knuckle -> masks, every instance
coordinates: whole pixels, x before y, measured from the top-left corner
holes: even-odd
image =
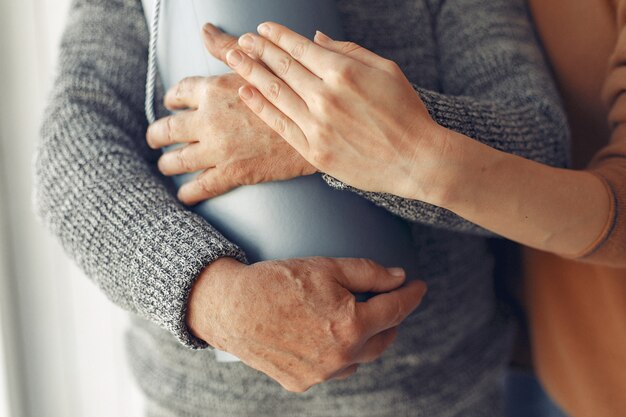
[[[307,391],[310,387],[300,383],[285,383],[281,384],[286,391],[293,393],[303,393]]]
[[[186,91],[186,87],[189,82],[189,78],[185,78],[179,82],[176,86],[175,90],[174,91],[174,97],[173,97],[176,102],[180,102],[183,96],[183,91]]]
[[[353,81],[356,73],[353,63],[344,63],[346,64],[339,65],[330,72],[331,77],[335,82],[343,84],[349,83]]]
[[[237,38],[225,37],[221,42],[219,46],[221,59],[225,61],[226,59],[226,53],[231,49],[235,48],[237,45]]]
[[[196,177],[196,181],[199,187],[202,191],[204,193],[208,195],[212,194],[214,189],[212,181],[210,176],[205,173],[202,173]]]
[[[363,265],[366,268],[372,270],[377,270],[379,269],[379,265],[374,261],[370,259],[361,259],[360,261]]]
[[[277,81],[273,81],[268,84],[266,91],[268,99],[273,100],[277,100],[280,95],[281,90],[281,86],[279,82]]]
[[[281,135],[285,134],[287,127],[287,123],[284,116],[277,116],[274,121],[274,129],[277,133]]]
[[[316,167],[320,168],[328,166],[331,160],[331,156],[327,150],[317,148],[311,151],[311,157],[310,155],[311,160]]]
[[[260,37],[256,37],[255,42],[257,46],[255,53],[259,58],[263,58],[266,48],[267,41],[264,38]]]
[[[341,52],[345,54],[348,54],[360,49],[360,46],[355,43],[351,41],[346,41],[348,42],[343,42],[341,46]]]
[[[384,63],[383,64],[383,68],[388,72],[394,75],[398,75],[402,74],[402,71],[399,66],[396,62],[391,60],[385,59]]]
[[[276,73],[279,76],[285,76],[288,72],[291,66],[292,60],[292,58],[286,56],[282,58],[278,61]]]
[[[258,114],[262,113],[265,108],[265,104],[264,100],[263,100],[258,97],[257,98],[257,99],[253,106],[253,111]]]
[[[244,78],[250,76],[252,73],[254,69],[254,65],[252,60],[248,58],[248,56],[244,54],[243,53],[244,59],[241,65],[241,74]]]
[[[337,97],[330,92],[326,91],[322,91],[317,94],[317,102],[320,113],[324,116],[336,115],[338,108],[338,101]]]
[[[176,158],[178,163],[182,168],[184,170],[187,172],[191,172],[192,170],[192,165],[190,157],[187,152],[189,152],[187,147],[185,147],[176,152]]]
[[[297,42],[291,49],[290,53],[293,58],[298,59],[302,58],[306,52],[306,51],[308,47],[308,43],[304,42]]]
[[[176,131],[176,122],[174,116],[169,116],[166,122],[167,144],[170,145],[174,143],[174,134]]]
[[[283,32],[280,28],[272,27],[275,25],[267,24],[270,28],[270,37],[275,44],[280,44],[281,40],[282,40]]]
[[[358,319],[355,314],[348,314],[346,321],[346,338],[351,344],[356,343],[360,340],[363,334],[363,327],[361,323]]]
[[[398,299],[395,303],[394,308],[394,313],[393,317],[392,324],[394,327],[398,325],[403,321],[406,309],[402,300]]]

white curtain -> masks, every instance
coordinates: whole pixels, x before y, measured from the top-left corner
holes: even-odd
[[[32,177],[32,160],[45,101],[53,79],[57,49],[70,0],[0,0],[0,325],[0,416],[23,417],[135,417],[143,415],[141,397],[126,367],[122,337],[127,318],[124,312],[111,304],[97,288],[68,260],[59,247],[35,219],[31,207]]]

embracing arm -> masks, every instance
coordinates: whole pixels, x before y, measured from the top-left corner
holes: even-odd
[[[61,46],[59,74],[46,115],[36,161],[36,204],[38,213],[80,266],[115,303],[171,331],[183,343],[192,348],[207,347],[205,343],[191,334],[185,322],[187,300],[193,284],[205,266],[220,257],[233,257],[243,261],[244,254],[202,219],[181,206],[166,188],[155,168],[156,154],[145,145],[146,122],[143,107],[147,57],[148,34],[140,2],[132,0],[74,0]]]
[[[524,2],[520,0],[443,0],[432,6],[438,47],[441,92],[429,91],[413,85],[433,120],[450,132],[456,132],[498,150],[550,165],[563,166],[567,163],[569,133],[565,116],[561,108],[558,95],[533,31]],[[350,187],[327,175],[326,180],[335,188],[349,188],[406,219],[458,231],[482,234],[492,234],[486,230],[448,210],[422,201],[405,199],[389,194],[364,192]]]

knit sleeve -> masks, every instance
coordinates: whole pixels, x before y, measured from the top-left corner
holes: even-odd
[[[185,322],[187,300],[194,281],[204,267],[219,257],[234,257],[245,262],[244,254],[202,219],[179,205],[155,169],[156,154],[145,145],[146,121],[143,108],[148,36],[140,2],[132,0],[74,0],[60,50],[58,75],[46,114],[35,164],[35,204],[38,214],[84,271],[116,304],[169,330],[189,348],[205,348],[207,344],[192,335]]]
[[[620,267],[626,267],[626,92],[626,0],[619,0],[617,3],[619,36],[613,53],[610,59],[608,72],[603,91],[603,98],[609,110],[609,122],[612,128],[611,142],[597,153],[589,166],[589,170],[604,182],[611,204],[611,209],[606,221],[605,229],[594,243],[578,257],[582,261]]]
[[[561,106],[559,97],[532,27],[524,0],[448,0],[431,2],[439,65],[440,91],[431,91],[415,86],[417,92],[435,121],[441,125],[499,150],[551,165],[562,166],[567,163],[569,153],[568,144],[569,134],[566,118]],[[330,186],[350,189],[408,220],[457,231],[489,236],[488,231],[461,218],[452,212],[420,201],[404,199],[393,195],[364,192],[351,188],[333,178],[326,176]]]

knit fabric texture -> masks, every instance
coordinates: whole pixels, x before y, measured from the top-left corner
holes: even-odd
[[[157,152],[150,150],[144,141],[147,124],[143,108],[148,49],[148,31],[140,0],[74,0],[60,51],[59,72],[45,118],[35,166],[37,212],[84,271],[116,304],[132,313],[134,324],[126,337],[130,362],[137,380],[148,400],[151,416],[467,416],[501,416],[501,379],[509,357],[510,327],[497,306],[493,290],[492,259],[483,230],[440,208],[388,195],[364,193],[327,178],[341,192],[356,192],[412,222],[421,276],[429,285],[429,293],[420,308],[403,323],[397,341],[377,362],[361,366],[358,373],[346,381],[325,383],[299,395],[287,393],[268,377],[240,363],[217,363],[207,344],[193,336],[185,324],[186,303],[191,288],[200,271],[215,258],[230,256],[245,262],[245,254],[208,223],[178,203],[170,182],[156,171]],[[565,119],[522,0],[460,0],[438,1],[412,0],[337,0],[347,37],[400,65],[437,122],[497,148],[550,164],[565,165],[567,152]]]

